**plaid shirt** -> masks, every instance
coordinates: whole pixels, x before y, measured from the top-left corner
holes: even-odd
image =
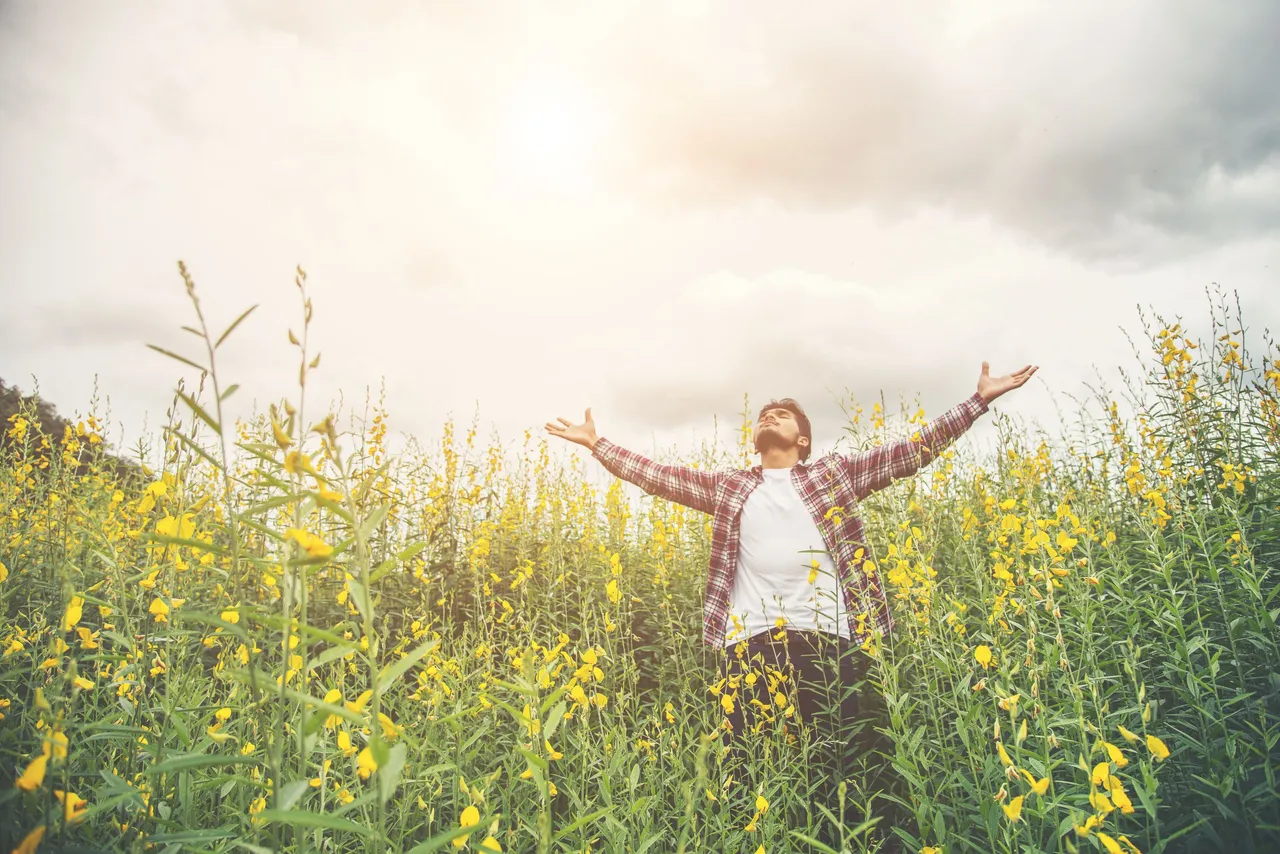
[[[866,640],[871,628],[859,625],[858,615],[869,615],[871,626],[888,635],[894,624],[878,573],[868,577],[864,572],[852,570],[870,555],[854,558],[862,543],[863,522],[852,510],[859,500],[924,467],[962,434],[989,408],[977,392],[936,419],[911,437],[850,455],[831,453],[808,465],[800,461],[792,468],[792,480],[818,528],[836,566],[845,601],[851,636],[858,644]],[[738,566],[739,515],[748,497],[763,480],[762,465],[731,471],[704,471],[682,466],[660,464],[598,437],[592,454],[613,474],[647,492],[713,516],[711,553],[704,598],[703,643],[712,647],[724,647],[728,604]]]

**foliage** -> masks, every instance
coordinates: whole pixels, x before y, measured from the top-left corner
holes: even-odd
[[[460,442],[448,421],[439,447],[388,453],[386,412],[380,403],[340,430],[338,412],[308,413],[307,378],[320,365],[307,340],[312,311],[300,269],[299,389],[260,418],[228,424],[216,358],[248,312],[226,331],[209,331],[189,273],[179,266],[197,317],[201,356],[168,354],[200,373],[196,392],[182,386],[164,433],[164,468],[131,485],[93,454],[95,418],[55,449],[29,401],[5,420],[0,475],[0,752],[14,785],[0,790],[0,846],[107,845],[130,851],[797,851],[831,813],[806,798],[814,749],[783,704],[747,769],[723,763],[723,704],[738,688],[715,680],[715,654],[700,647],[700,593],[709,547],[709,519],[664,501],[629,502],[616,482],[600,495],[527,433],[514,460],[499,442],[478,450],[474,424]],[[1268,850],[1280,831],[1275,774],[1280,728],[1276,593],[1280,359],[1250,365],[1240,320],[1217,305],[1214,340],[1202,346],[1159,317],[1149,329],[1149,368],[1128,387],[1130,420],[1103,391],[1076,433],[1037,437],[1001,415],[998,455],[982,460],[953,447],[923,473],[864,502],[868,553],[856,571],[883,575],[900,628],[865,645],[877,689],[885,692],[899,795],[867,789],[863,773],[851,775],[846,792],[874,818],[884,797],[899,797],[909,820],[893,830],[916,852]],[[860,445],[889,439],[893,424],[878,402],[868,422],[854,412],[848,433]],[[738,452],[705,448],[693,466],[749,464],[749,406]],[[866,824],[847,833],[853,851],[879,844]]]

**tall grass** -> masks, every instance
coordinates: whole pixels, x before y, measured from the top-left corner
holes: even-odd
[[[701,596],[709,544],[709,519],[661,500],[629,501],[618,483],[597,491],[529,431],[515,455],[447,422],[440,445],[389,453],[383,403],[356,414],[311,410],[304,391],[320,360],[311,351],[305,274],[299,269],[298,387],[261,416],[229,424],[223,404],[236,390],[215,363],[237,329],[209,330],[188,270],[179,266],[196,318],[192,351],[167,354],[198,375],[194,391],[180,383],[162,435],[163,466],[139,486],[116,482],[104,466],[98,413],[61,437],[42,436],[31,418],[14,417],[0,461],[0,755],[14,785],[0,790],[0,848],[102,846],[129,851],[802,851],[835,811],[811,799],[812,744],[788,725],[753,738],[750,768],[727,764],[716,655],[699,644]],[[884,833],[873,825],[884,797],[898,797],[908,820],[893,829],[913,852],[1274,850],[1280,835],[1276,774],[1280,725],[1276,596],[1280,354],[1270,340],[1253,366],[1239,309],[1211,294],[1212,341],[1193,342],[1179,323],[1144,318],[1145,343],[1124,392],[1128,420],[1105,390],[1080,403],[1080,424],[1049,437],[1000,416],[996,454],[984,459],[963,441],[919,475],[864,502],[870,554],[857,571],[883,575],[900,628],[867,644],[873,683],[886,696],[892,757],[862,757],[866,768],[891,760],[904,786],[897,796],[870,789],[854,768],[844,795],[867,808],[867,822],[844,833],[849,850],[874,850]],[[849,414],[848,441],[861,448],[915,428],[923,412],[891,419],[881,404]],[[749,406],[737,449],[706,448],[688,465],[749,466]]]

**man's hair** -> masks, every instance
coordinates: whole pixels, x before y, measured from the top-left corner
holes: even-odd
[[[800,431],[800,435],[809,439],[809,444],[799,448],[799,459],[802,463],[810,456],[812,441],[811,426],[808,418],[797,401],[791,398],[785,398],[781,400],[772,400],[762,407],[757,417],[757,425],[762,416],[770,409],[784,409],[790,411],[796,419]]]

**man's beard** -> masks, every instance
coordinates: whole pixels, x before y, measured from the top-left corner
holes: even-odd
[[[756,451],[762,453],[772,450],[789,450],[793,445],[787,443],[785,439],[774,430],[762,430],[758,435],[756,441]]]

